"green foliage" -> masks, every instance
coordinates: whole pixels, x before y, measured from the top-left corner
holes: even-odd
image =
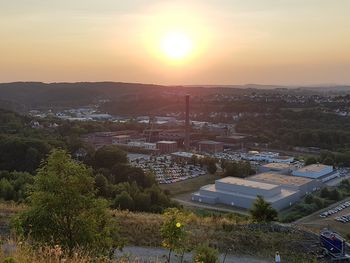
[[[341,193],[336,189],[333,189],[333,190],[329,192],[329,199],[331,200],[338,201],[342,199]]]
[[[202,244],[198,246],[197,245],[193,258],[193,262],[196,263],[219,263],[219,254],[218,250],[214,249],[207,245],[209,244]]]
[[[179,210],[175,208],[170,208],[165,211],[163,215],[163,223],[161,227],[162,244],[163,247],[169,249],[169,253],[167,258],[167,262],[170,262],[171,257],[171,253],[174,251],[182,254],[186,248],[188,234],[186,230],[186,225],[188,221],[187,217],[184,213]]]
[[[298,111],[279,109],[268,114],[261,114],[255,117],[250,116],[240,119],[236,127],[237,132],[246,133],[255,135],[257,142],[268,142],[283,148],[296,146],[311,147],[318,147],[324,149],[334,150],[343,149],[350,149],[350,125],[349,118],[346,118],[332,114],[323,112],[318,109],[311,110],[307,109]],[[344,155],[350,156],[348,151],[346,154],[341,154],[334,160],[338,164],[342,163],[347,167],[350,163],[350,158],[346,159]],[[266,112],[265,109],[260,112]]]
[[[314,202],[314,198],[313,195],[309,194],[307,194],[304,199],[304,200],[306,204],[310,204]]]
[[[13,172],[4,171],[0,172],[0,199],[3,199],[7,201],[12,200],[17,202],[22,201],[24,201],[27,196],[28,192],[28,188],[32,185],[34,181],[34,177],[31,174],[23,172]]]
[[[230,162],[226,161],[224,167],[225,170],[224,175],[225,177],[229,176],[233,177],[237,177],[244,178],[255,173],[255,172],[251,167],[250,162],[246,161],[232,161]]]
[[[123,193],[117,195],[114,200],[113,204],[113,208],[116,208],[126,210],[126,209],[129,210],[133,211],[135,208],[135,204],[133,198],[125,191],[121,192]]]
[[[200,159],[200,161],[201,167],[202,165],[206,165],[207,169],[207,171],[211,174],[215,174],[217,170],[216,163],[216,159],[214,158],[208,157],[207,157]]]
[[[106,202],[95,198],[94,191],[94,180],[92,176],[92,171],[82,164],[75,162],[64,150],[55,150],[50,155],[47,160],[38,170],[30,197],[30,206],[28,210],[23,212],[15,219],[14,224],[17,233],[24,237],[29,237],[38,244],[48,244],[52,246],[58,244],[64,249],[70,252],[77,248],[82,249],[90,253],[98,253],[105,252],[112,247],[114,230],[110,228],[111,224],[111,218],[106,209]]]
[[[5,258],[2,262],[3,263],[18,263],[15,259],[11,257],[9,257]]]
[[[278,215],[277,211],[273,208],[272,208],[270,204],[266,202],[262,196],[258,196],[252,207],[249,211],[254,222],[263,222],[265,223],[270,222],[276,220]]]
[[[105,146],[97,150],[95,154],[95,167],[98,168],[106,168],[110,169],[114,166],[119,163],[126,163],[127,161],[127,157],[126,152],[123,151],[116,146]]]
[[[325,188],[322,188],[320,193],[320,197],[324,198],[328,198],[330,194],[330,192],[328,188],[327,187],[323,187]]]
[[[308,157],[305,161],[305,165],[317,164],[316,163],[318,162],[316,158],[312,156],[310,157]]]

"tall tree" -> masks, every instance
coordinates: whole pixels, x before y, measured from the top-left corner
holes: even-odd
[[[257,196],[257,198],[249,212],[250,212],[252,219],[257,222],[265,223],[270,222],[276,220],[278,214],[276,210],[273,208],[271,206],[268,202],[266,202],[262,196]]]
[[[103,201],[95,198],[94,189],[94,179],[92,176],[92,171],[82,164],[75,162],[64,150],[53,150],[46,161],[38,171],[30,197],[30,206],[28,210],[20,214],[15,221],[16,231],[24,237],[29,237],[38,244],[60,245],[65,250],[71,253],[77,248],[93,253],[100,253],[107,252],[112,245],[114,231],[110,228],[111,222],[111,218],[106,208],[107,204]]]

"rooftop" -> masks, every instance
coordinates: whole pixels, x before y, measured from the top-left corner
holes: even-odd
[[[220,142],[213,141],[207,140],[202,141],[198,142],[198,144],[223,144]]]
[[[251,178],[249,179],[257,180],[270,183],[274,183],[280,185],[290,185],[301,186],[308,183],[312,181],[312,179],[310,179],[302,177],[291,176],[274,173],[260,173],[262,174],[258,174],[248,178]]]
[[[226,184],[241,185],[247,187],[260,189],[271,190],[277,187],[277,185],[269,183],[265,183],[253,181],[248,179],[244,179],[232,177],[226,177],[215,181],[217,182],[226,183]]]
[[[261,166],[272,169],[287,169],[291,168],[291,165],[290,164],[282,163],[269,163]]]
[[[158,141],[157,144],[177,144],[177,142],[175,141]]]
[[[298,172],[311,173],[309,172],[313,173],[317,173],[320,172],[325,169],[329,168],[331,166],[320,164],[311,164],[313,165],[309,165],[304,167],[297,170]]]

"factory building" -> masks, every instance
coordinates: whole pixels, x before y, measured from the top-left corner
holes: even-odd
[[[205,158],[203,157],[205,156],[201,155],[188,152],[172,152],[171,155],[172,159],[176,160],[181,162],[182,161],[186,162],[192,159],[194,155],[197,159]]]
[[[242,158],[246,160],[253,161],[262,161],[272,163],[285,163],[289,164],[293,162],[294,161],[294,157],[290,156],[280,156],[279,153],[273,152],[263,152],[253,151],[249,151],[248,154],[246,154],[242,155]]]
[[[130,135],[119,135],[112,137],[112,144],[127,144],[130,140]]]
[[[340,176],[338,171],[334,171],[333,166],[331,166],[320,164],[312,164],[299,169],[292,172],[294,176],[304,177],[308,178],[317,179],[323,182],[326,182],[330,180]]]
[[[294,167],[292,165],[285,163],[268,163],[258,167],[259,174],[260,173],[271,172],[275,172],[281,174],[291,174],[292,171]]]
[[[206,140],[207,141],[202,141],[198,142],[198,151],[202,153],[218,153],[223,152],[223,143],[219,142]]]
[[[226,177],[215,181],[215,184],[203,186],[198,192],[192,194],[192,201],[202,202],[209,204],[223,204],[247,209],[251,208],[258,195],[262,196],[265,200],[271,204],[275,209],[280,210],[290,206],[299,200],[300,195],[298,190],[289,189],[277,184],[259,182],[249,179],[244,179],[232,177]]]
[[[286,189],[299,192],[299,197],[302,197],[307,194],[314,192],[322,187],[322,182],[318,180],[309,178],[293,176],[289,175],[285,175],[272,172],[266,172],[268,173],[263,173],[252,176],[247,179],[251,180],[264,183],[269,183],[279,185]]]
[[[161,154],[166,154],[176,152],[178,150],[178,146],[176,141],[158,141],[156,144],[157,148]]]

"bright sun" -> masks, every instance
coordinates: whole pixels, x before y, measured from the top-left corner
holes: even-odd
[[[161,49],[164,54],[169,58],[173,60],[179,60],[183,59],[189,55],[192,50],[193,46],[192,39],[191,41],[190,37],[183,33],[179,32],[173,32],[165,35],[161,40]]]

